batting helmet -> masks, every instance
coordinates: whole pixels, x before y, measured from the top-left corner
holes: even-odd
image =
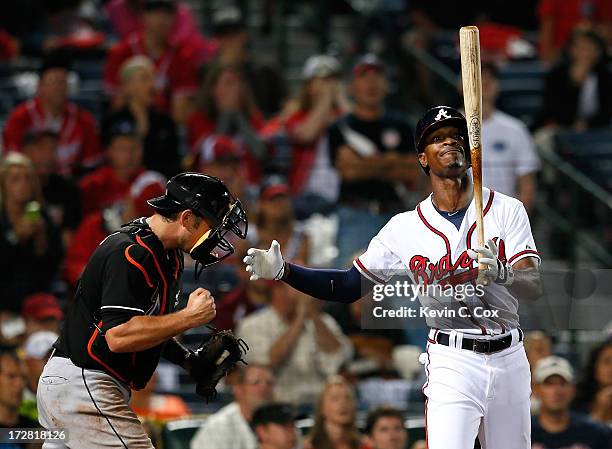
[[[415,147],[418,154],[422,153],[426,146],[426,137],[432,132],[444,126],[455,126],[460,130],[463,135],[465,145],[464,152],[468,167],[471,166],[469,146],[469,142],[466,119],[457,109],[447,106],[437,106],[426,111],[417,124],[415,135]],[[425,174],[429,174],[429,167],[424,168]]]

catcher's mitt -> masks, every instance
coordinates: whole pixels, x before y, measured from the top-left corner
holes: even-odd
[[[213,332],[189,358],[191,363],[189,371],[190,375],[197,382],[196,393],[204,397],[207,403],[216,396],[216,384],[239,362],[246,363],[242,358],[249,348],[245,341],[235,336],[232,331],[226,330],[218,332],[212,327]]]

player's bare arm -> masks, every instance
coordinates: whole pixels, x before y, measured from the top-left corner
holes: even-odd
[[[127,352],[142,351],[156,346],[175,336],[180,334],[189,329],[204,325],[212,321],[216,314],[214,299],[206,289],[199,288],[190,294],[187,306],[178,312],[160,316],[135,316],[128,321],[111,329],[106,332],[106,340],[110,350],[114,352]]]

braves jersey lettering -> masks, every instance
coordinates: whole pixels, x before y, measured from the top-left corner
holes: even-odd
[[[395,275],[407,275],[415,284],[428,285],[454,285],[474,282],[477,275],[477,265],[467,254],[467,250],[478,245],[475,230],[475,210],[473,202],[469,206],[459,230],[436,211],[430,197],[418,205],[416,210],[399,214],[392,218],[371,242],[366,252],[355,261],[355,265],[361,273],[375,283],[384,283]],[[521,202],[515,199],[483,188],[485,242],[490,238],[498,243],[500,260],[507,260],[512,263],[527,257],[539,258],[530,228],[527,214]],[[480,296],[475,295],[464,300],[470,310],[484,305],[492,310],[498,310],[499,318],[467,318],[447,323],[449,328],[460,329],[470,332],[500,333],[518,326],[518,301],[505,286],[494,284],[484,288],[484,294]],[[447,306],[450,302],[434,296],[420,295],[419,299],[422,305],[434,309]],[[435,320],[436,327],[440,327],[441,320]],[[433,326],[433,321],[428,320],[428,325]]]

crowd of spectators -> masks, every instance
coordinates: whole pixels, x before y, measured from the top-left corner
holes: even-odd
[[[3,116],[0,173],[0,427],[28,427],[36,424],[35,394],[40,374],[82,271],[99,242],[123,224],[152,212],[145,200],[162,194],[167,180],[181,171],[193,170],[220,177],[245,206],[250,220],[248,242],[236,245],[236,256],[207,271],[205,283],[217,296],[217,329],[232,329],[249,343],[248,364],[228,378],[223,399],[190,443],[192,448],[214,449],[295,448],[297,418],[313,418],[302,447],[314,449],[398,449],[427,447],[403,427],[408,403],[422,405],[423,368],[417,363],[422,331],[361,329],[362,303],[327,306],[280,283],[250,282],[240,262],[249,246],[268,247],[274,239],[281,243],[286,260],[340,268],[348,265],[393,214],[412,208],[428,194],[428,180],[417,166],[413,135],[413,104],[397,107],[398,84],[417,86],[422,110],[439,97],[434,80],[420,64],[415,64],[408,79],[386,52],[347,55],[313,54],[304,61],[293,90],[289,90],[289,71],[263,62],[252,51],[253,35],[242,9],[233,4],[212,8],[210,33],[204,34],[185,0],[68,0],[49,2],[30,0],[11,6],[0,22],[0,57],[9,69],[22,56],[39,58],[36,89]],[[449,1],[414,1],[396,17],[379,12],[387,31],[399,29],[389,21],[402,17],[407,25],[398,43],[432,51],[440,35],[470,21],[482,24],[483,56],[483,101],[484,185],[519,198],[533,214],[541,165],[535,141],[546,151],[554,151],[551,137],[559,129],[581,131],[612,126],[612,77],[609,58],[612,45],[612,6],[605,0],[521,0],[527,16],[504,11],[503,1],[474,2],[473,7]],[[533,449],[552,449],[581,444],[591,449],[609,448],[612,420],[612,340],[595,347],[581,372],[576,355],[560,352],[574,363],[560,357],[551,336],[537,331],[524,340],[532,371]],[[544,83],[542,109],[531,127],[498,108],[500,70],[513,58],[516,40],[536,35],[535,58],[548,70]],[[176,395],[185,391],[160,371],[144,390],[133,394],[132,405],[142,419],[156,423],[193,414],[193,397]],[[91,110],[75,99],[70,72],[83,60],[99,64],[99,109]],[[321,222],[341,230],[325,240]],[[413,367],[397,354],[415,354]],[[153,440],[161,438],[154,426],[150,430]],[[397,407],[378,407],[386,401]],[[27,6],[37,14],[23,14]]]

